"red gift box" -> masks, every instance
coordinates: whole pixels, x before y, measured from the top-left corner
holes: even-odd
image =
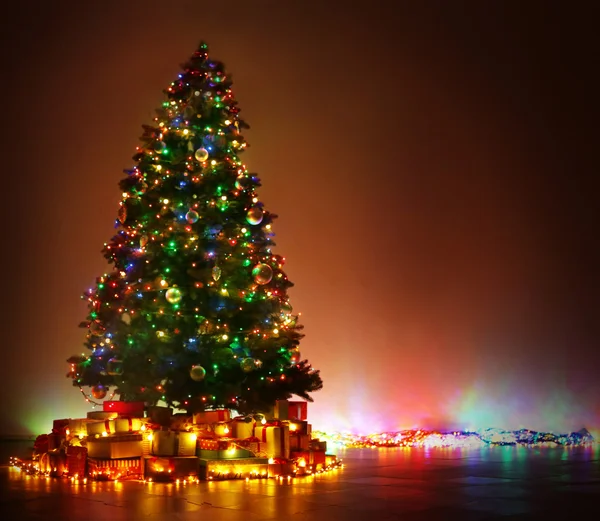
[[[87,460],[87,448],[79,446],[68,446],[66,452],[66,465],[68,474],[73,477],[85,477],[87,474],[86,470]]]
[[[253,436],[245,439],[236,439],[234,443],[239,446],[249,450],[257,456],[261,454],[261,451],[265,449],[265,444],[260,441],[258,437]]]
[[[115,412],[120,415],[139,416],[143,416],[145,406],[144,402],[135,401],[112,401],[108,400],[103,402],[103,410],[106,412]]]
[[[222,438],[218,439],[197,439],[197,446],[199,449],[212,450],[227,450],[229,446],[229,438]]]
[[[55,451],[53,452],[49,452],[42,454],[39,460],[39,465],[40,471],[48,474],[53,477],[62,477],[64,473],[65,469],[65,454],[61,451]]]
[[[209,410],[198,412],[193,415],[193,424],[210,424],[220,422],[225,422],[230,420],[230,409],[218,409],[216,410]]]
[[[321,441],[318,439],[311,439],[309,445],[309,449],[315,451],[326,452],[327,450],[327,442],[325,441]]]
[[[289,426],[281,424],[281,422],[271,422],[256,428],[256,435],[264,445],[263,452],[265,452],[268,458],[276,458],[281,457],[286,459],[289,455]]]
[[[139,456],[134,458],[110,459],[94,459],[90,458],[88,461],[88,472],[90,477],[101,479],[103,478],[114,479],[125,477],[138,477],[142,475],[141,459]]]
[[[307,420],[307,402],[303,401],[288,401],[288,419],[293,420]]]
[[[49,434],[42,434],[44,435],[39,435],[36,439],[34,443],[34,454],[43,454],[49,451]]]
[[[310,438],[308,434],[303,434],[299,432],[290,432],[290,450],[303,450],[307,451],[309,448]]]
[[[66,429],[67,429],[69,425],[70,419],[59,419],[53,421],[53,425],[52,432],[54,434],[66,435]]]
[[[60,449],[63,443],[66,439],[64,435],[61,435],[54,433],[48,435],[48,451],[57,450],[55,449]]]
[[[290,455],[291,458],[296,461],[299,468],[307,467],[313,470],[319,470],[325,466],[326,462],[326,456],[325,452],[311,451],[293,451]]]
[[[142,467],[143,465],[143,475],[144,479],[168,481],[179,479],[197,479],[198,475],[198,459],[195,455],[190,457],[149,457],[143,458]]]

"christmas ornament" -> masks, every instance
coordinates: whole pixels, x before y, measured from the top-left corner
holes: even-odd
[[[161,141],[159,141],[154,143],[154,149],[157,153],[161,153],[167,148],[165,143]]]
[[[93,386],[91,390],[91,393],[94,398],[99,400],[104,398],[107,394],[107,390],[105,386],[104,386],[100,384]]]
[[[207,160],[209,156],[209,152],[204,148],[198,148],[195,153],[195,157],[199,162],[203,162]]]
[[[193,365],[190,371],[190,375],[191,379],[198,382],[203,380],[204,379],[206,374],[206,370],[200,365]]]
[[[248,211],[247,216],[246,218],[248,223],[252,225],[257,225],[261,223],[263,219],[263,212],[261,208],[257,207],[253,207]]]
[[[212,276],[215,281],[218,281],[221,275],[221,270],[218,266],[214,266],[212,269]]]
[[[122,374],[123,370],[123,362],[120,360],[116,358],[112,358],[108,361],[107,366],[107,374],[113,376]]]
[[[199,219],[199,213],[194,210],[189,210],[186,214],[185,219],[191,224],[192,224],[196,223]]]
[[[250,185],[250,178],[245,176],[238,176],[235,182],[235,186],[237,190],[243,190],[249,187]]]
[[[140,238],[140,247],[143,248],[147,245],[148,241],[148,237],[146,235],[142,235]]]
[[[252,274],[256,283],[260,285],[263,285],[267,284],[272,280],[273,274],[272,268],[266,264],[258,264],[252,269]]]
[[[255,366],[255,364],[254,359],[250,358],[243,358],[240,363],[241,369],[245,372],[250,372],[254,370]]]
[[[165,296],[166,299],[169,303],[174,304],[179,303],[182,298],[182,292],[176,287],[172,287],[166,291]]]
[[[127,325],[129,325],[131,322],[131,316],[127,313],[123,313],[121,316],[121,320]]]

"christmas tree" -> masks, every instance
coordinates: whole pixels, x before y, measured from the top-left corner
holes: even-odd
[[[89,398],[104,399],[109,389],[125,400],[143,401],[152,406],[163,400],[167,405],[192,412],[222,405],[245,413],[267,409],[277,400],[297,395],[312,402],[309,393],[323,388],[319,372],[299,356],[299,343],[303,335],[289,301],[288,290],[292,285],[283,270],[284,258],[273,252],[272,223],[276,216],[265,209],[257,195],[259,179],[238,159],[247,144],[240,132],[249,126],[241,119],[231,88],[231,80],[222,63],[209,58],[207,45],[202,43],[170,86],[152,124],[143,126],[142,145],[136,148],[135,165],[119,184],[123,195],[116,222],[117,233],[102,250],[113,270],[97,279],[95,286],[83,295],[89,304],[89,314],[81,326],[87,329],[85,346],[91,353],[70,358],[71,369],[68,375],[77,387],[91,386]]]

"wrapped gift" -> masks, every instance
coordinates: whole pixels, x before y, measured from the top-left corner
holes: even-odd
[[[214,438],[213,428],[212,424],[193,424],[191,431],[195,433],[200,438]]]
[[[70,477],[79,477],[84,478],[87,474],[87,454],[88,452],[86,447],[76,446],[69,446],[66,450],[66,468]]]
[[[239,417],[233,419],[230,423],[231,434],[233,438],[242,439],[250,438],[254,435],[254,431],[256,424],[255,420],[251,417]]]
[[[43,454],[49,451],[49,434],[43,434],[38,436],[37,436],[34,442],[34,454],[38,455]]]
[[[289,402],[286,400],[277,400],[274,407],[273,412],[273,417],[278,419],[285,420],[289,419],[288,413],[289,411]]]
[[[107,434],[113,434],[116,432],[115,427],[116,427],[115,422],[117,420],[107,420],[100,421],[91,421],[87,423],[87,432],[88,436],[102,435]]]
[[[158,456],[175,456],[177,453],[177,449],[176,445],[177,441],[177,435],[175,431],[166,431],[161,430],[152,432],[152,439],[151,454]]]
[[[318,439],[312,439],[309,444],[309,449],[314,451],[325,452],[327,451],[327,442],[325,441],[321,441]]]
[[[52,433],[54,434],[65,435],[65,432],[68,427],[70,420],[71,419],[58,419],[53,421]]]
[[[305,420],[289,420],[282,423],[289,425],[290,433],[300,433],[305,434],[310,436],[312,431],[312,426]]]
[[[169,457],[159,457],[153,456],[143,458],[143,476],[145,480],[162,481],[169,481],[179,479],[197,479],[198,473],[198,459],[196,456],[186,457],[179,457],[175,456]]]
[[[295,475],[296,471],[296,464],[291,461],[279,461],[281,462],[268,463],[268,471],[269,477],[284,476],[291,476]]]
[[[87,424],[90,420],[86,419],[70,419],[68,425],[66,434],[71,436],[82,437],[87,435]]]
[[[266,451],[265,453],[266,444],[261,442],[257,437],[253,436],[242,440],[235,439],[235,443],[239,446],[247,449],[254,453],[255,456],[266,457]]]
[[[207,410],[200,412],[195,413],[193,416],[193,424],[211,424],[219,422],[225,422],[230,420],[230,409],[217,409],[215,410]]]
[[[88,454],[89,458],[108,459],[137,458],[142,456],[142,434],[131,434],[129,435],[121,435],[93,438],[88,438],[87,443]]]
[[[328,467],[339,466],[339,462],[336,455],[326,454],[325,455],[325,466]]]
[[[309,450],[310,439],[309,435],[296,432],[290,432],[290,451],[297,450],[305,450],[305,451]]]
[[[103,410],[106,412],[110,412],[117,413],[121,415],[137,416],[142,417],[144,413],[145,406],[144,402],[136,401],[112,401],[108,400],[103,402]]]
[[[46,451],[51,451],[60,449],[64,445],[66,438],[62,435],[54,433],[49,434],[47,439],[48,441],[48,450]]]
[[[197,445],[198,449],[213,450],[225,450],[229,448],[230,443],[230,439],[226,438],[217,439],[213,438],[201,438],[197,440]]]
[[[40,471],[48,474],[53,477],[62,477],[66,469],[65,462],[65,454],[61,451],[50,451],[41,455],[38,463]]]
[[[171,417],[170,424],[170,429],[175,430],[187,430],[192,427],[193,423],[193,416],[189,414],[185,413],[176,413]]]
[[[307,420],[307,401],[288,401],[288,419],[293,420]]]
[[[289,456],[289,427],[286,425],[268,425],[257,426],[255,430],[256,436],[261,442],[265,444],[264,451],[267,455],[268,458],[282,458],[287,459]]]
[[[88,476],[94,479],[116,479],[128,477],[136,478],[141,476],[142,472],[141,461],[140,457],[132,458],[110,459],[88,458]]]
[[[257,478],[262,477],[266,478],[268,475],[268,459],[264,458],[249,458],[235,459],[219,460],[199,458],[198,462],[199,466],[199,478],[207,480],[230,479]]]
[[[326,463],[326,456],[325,452],[308,450],[310,451],[294,451],[290,453],[291,459],[295,461],[298,467],[302,468],[307,467],[315,471],[320,470],[325,467]]]
[[[322,470],[326,465],[326,455],[324,451],[313,451],[315,452],[311,452],[314,469],[315,471]]]
[[[230,422],[217,422],[212,425],[212,431],[216,437],[232,437]]]
[[[197,440],[197,435],[192,432],[178,432],[178,440],[177,455],[181,457],[185,457],[196,456]]]
[[[114,420],[115,430],[116,433],[137,432],[141,430],[143,424],[143,420],[139,418],[118,418]]]
[[[245,448],[237,447],[235,445],[231,445],[229,449],[223,450],[214,450],[198,449],[197,452],[198,457],[205,459],[214,459],[218,460],[231,459],[250,458],[255,457],[255,454],[251,451]]]
[[[173,409],[169,407],[152,406],[147,408],[147,415],[151,422],[158,424],[164,427],[168,427],[170,425]]]
[[[94,420],[102,420],[113,419],[117,418],[118,414],[117,412],[101,411],[91,411],[87,412],[87,419]]]
[[[155,431],[152,435],[152,441],[151,454],[155,456],[196,456],[196,451],[197,436],[194,432],[171,431],[161,430]]]

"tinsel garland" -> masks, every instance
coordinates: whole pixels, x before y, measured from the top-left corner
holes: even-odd
[[[407,430],[396,432],[388,432],[365,435],[359,435],[348,433],[337,433],[329,434],[317,431],[312,436],[326,442],[332,446],[352,448],[379,447],[411,447],[434,448],[476,448],[490,446],[580,446],[594,443],[594,437],[585,429],[567,434],[560,434],[541,432],[525,429],[510,431],[489,428],[484,430],[476,431],[456,431],[442,432],[430,430]]]

